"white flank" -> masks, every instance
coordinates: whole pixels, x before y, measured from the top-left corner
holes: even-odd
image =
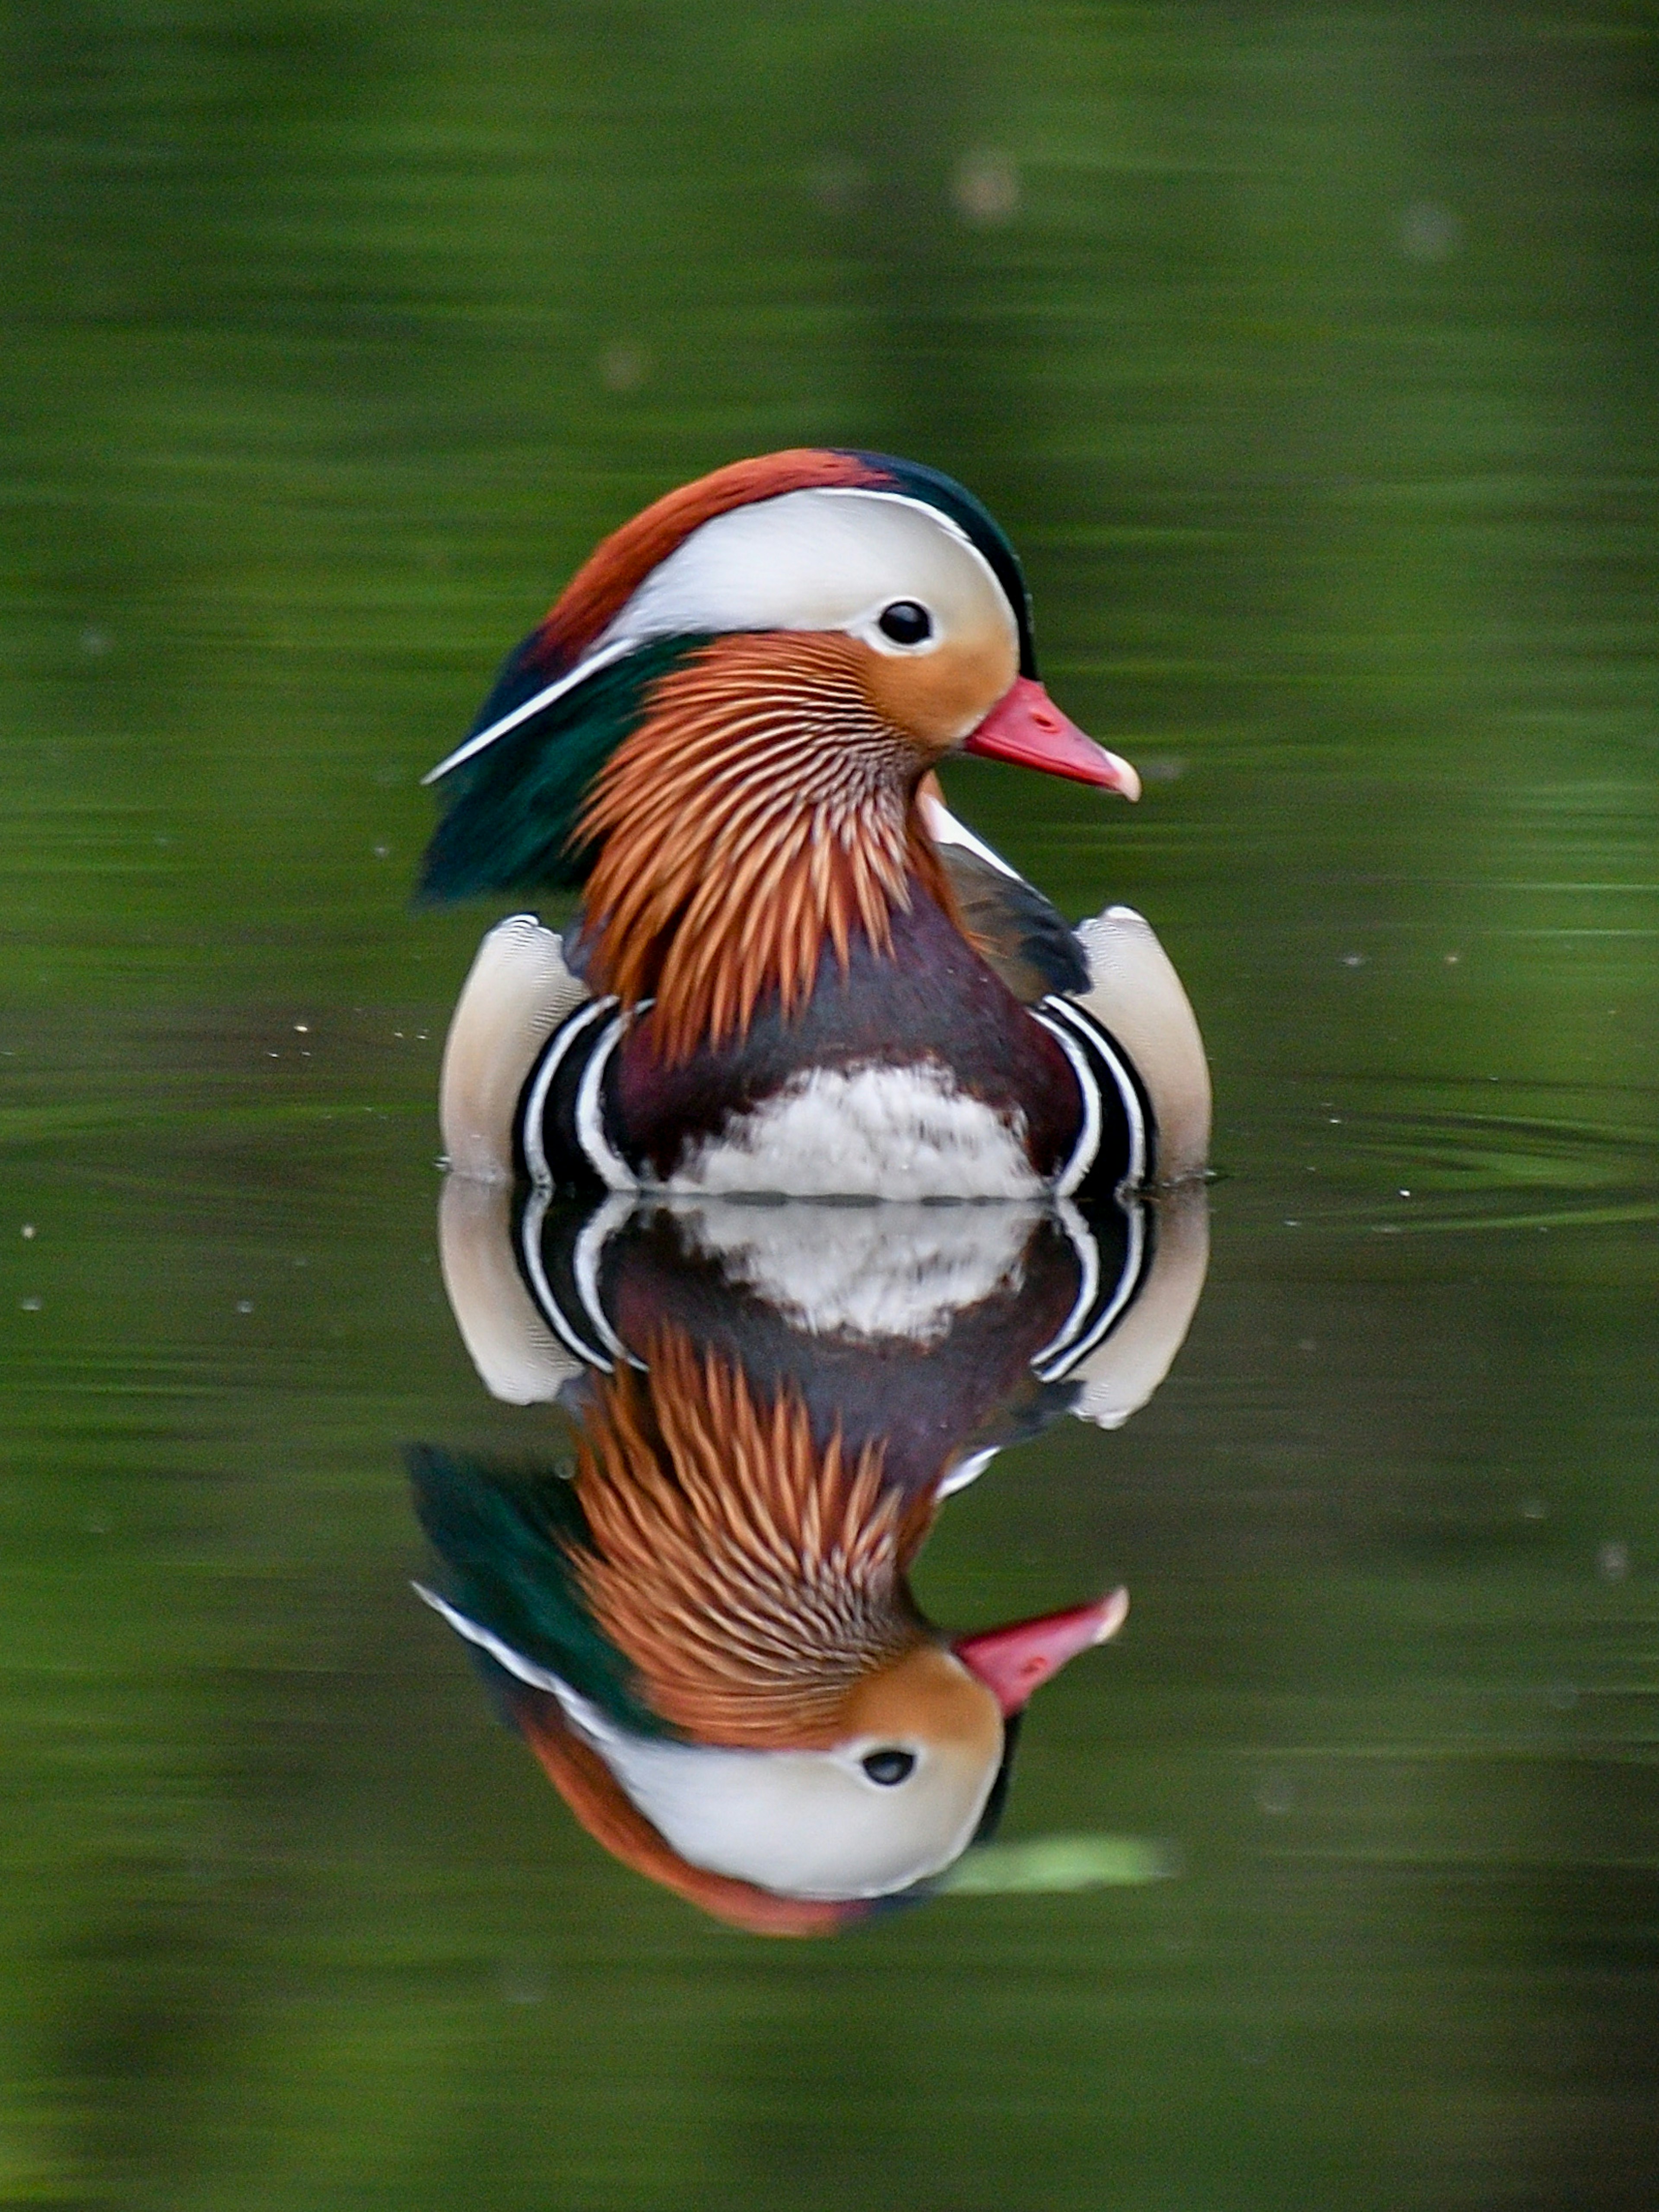
[[[1073,1413],[1103,1428],[1116,1429],[1145,1404],[1162,1382],[1186,1336],[1205,1281],[1208,1261],[1208,1192],[1201,1179],[1193,1178],[1156,1200],[1152,1267],[1117,1327],[1083,1358],[1064,1368],[1064,1378],[1084,1386]]]
[[[501,921],[483,939],[457,1003],[447,1035],[441,1077],[440,1115],[444,1147],[453,1173],[487,1182],[510,1180],[514,1172],[512,1129],[519,1097],[532,1065],[553,1030],[588,994],[565,965],[560,939],[529,913]]]
[[[443,1182],[440,1200],[440,1256],[444,1282],[457,1326],[481,1379],[493,1396],[512,1405],[550,1401],[566,1381],[580,1371],[580,1359],[561,1345],[527,1294],[515,1263],[511,1236],[511,1186],[451,1175]]]
[[[703,1142],[667,1187],[707,1195],[777,1193],[797,1196],[900,1199],[1030,1199],[1042,1191],[1025,1150],[1022,1115],[1009,1119],[959,1088],[949,1071],[929,1063],[805,1072],[746,1116],[732,1118],[719,1136]]]
[[[1207,1155],[1211,1116],[1211,1085],[1201,1036],[1180,978],[1150,925],[1133,908],[1115,905],[1079,927],[1077,933],[1090,969],[1092,986],[1079,1000],[1120,1041],[1146,1087],[1158,1132],[1158,1173],[1160,1182],[1176,1182],[1202,1172]]]
[[[698,1249],[720,1261],[726,1281],[765,1299],[791,1326],[814,1334],[867,1340],[897,1340],[924,1348],[944,1340],[957,1315],[1003,1289],[1018,1291],[1024,1251],[1038,1213],[1035,1207],[908,1206],[763,1208],[714,1202],[675,1208]]]

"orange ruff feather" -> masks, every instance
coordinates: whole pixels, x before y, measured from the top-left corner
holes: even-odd
[[[932,1499],[883,1488],[881,1446],[867,1445],[854,1458],[836,1437],[820,1452],[799,1396],[786,1388],[769,1404],[757,1402],[741,1373],[712,1352],[700,1358],[683,1332],[665,1326],[653,1340],[645,1382],[624,1368],[606,1383],[579,1449],[579,1497],[595,1548],[577,1560],[582,1589],[600,1628],[635,1668],[652,1710],[697,1741],[738,1747],[823,1748],[840,1739],[840,1709],[856,1682],[928,1640],[902,1577],[932,1517]]]
[[[775,990],[787,1019],[810,997],[827,938],[845,974],[855,927],[879,954],[890,953],[891,910],[909,906],[912,874],[955,921],[955,901],[913,798],[924,763],[915,745],[874,711],[860,681],[869,651],[848,637],[823,634],[757,634],[720,638],[660,680],[643,720],[602,770],[572,840],[599,848],[586,898],[595,935],[594,982],[629,1006],[654,996],[653,1036],[668,1065],[744,1034],[763,994]]]
[[[854,455],[804,447],[738,461],[665,495],[603,541],[567,586],[541,624],[541,658],[560,666],[569,665],[599,637],[649,574],[702,524],[740,507],[804,489],[859,489],[884,482],[881,473]]]

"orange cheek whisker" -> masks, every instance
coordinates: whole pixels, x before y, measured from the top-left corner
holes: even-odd
[[[787,964],[784,976],[786,1012],[793,1012],[798,998],[807,984],[806,947],[802,942],[803,924],[808,909],[811,892],[811,872],[797,870],[791,872],[779,894],[781,940]]]
[[[823,1745],[836,1739],[842,1703],[855,1683],[927,1638],[902,1578],[931,1512],[882,1489],[880,1447],[868,1446],[850,1463],[837,1437],[822,1452],[814,1444],[804,1405],[787,1386],[757,1402],[742,1373],[712,1355],[700,1360],[681,1332],[665,1326],[651,1343],[644,1378],[628,1370],[602,1384],[579,1448],[578,1495],[595,1547],[576,1563],[599,1625],[634,1668],[652,1709],[700,1741],[757,1745]]]
[[[763,905],[775,892],[777,884],[796,858],[799,833],[793,832],[775,849],[757,839],[737,866],[728,867],[721,882],[709,877],[686,909],[678,942],[665,964],[665,977],[672,974],[672,984],[691,989],[722,975],[728,984],[738,980],[742,972],[726,956],[726,948],[712,927],[718,921],[720,907],[726,897],[752,908]],[[711,1010],[711,1027],[717,1036],[726,1032],[732,1000],[730,988],[718,990]]]
[[[890,909],[909,904],[907,875],[917,870],[932,889],[943,877],[910,803],[920,763],[913,746],[871,706],[863,682],[868,650],[840,635],[731,635],[706,648],[659,683],[643,720],[599,775],[578,834],[598,850],[586,901],[597,979],[630,1005],[653,995],[653,1042],[671,1064],[745,1029],[768,990],[791,1017],[810,994],[826,941],[845,972],[855,928],[881,953],[890,951]]]
[[[726,850],[749,842],[757,833],[770,842],[777,842],[795,830],[809,808],[798,778],[778,775],[757,783],[743,794],[733,796],[723,811],[719,830],[713,833]]]

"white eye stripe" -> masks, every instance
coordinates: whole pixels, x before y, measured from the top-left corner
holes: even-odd
[[[433,784],[578,687],[585,679],[657,637],[762,630],[841,630],[895,658],[932,652],[954,631],[1002,629],[1018,650],[1018,624],[995,570],[959,524],[941,510],[908,495],[856,487],[824,487],[778,495],[713,518],[693,532],[647,577],[587,655],[563,675],[457,747],[422,779]],[[929,638],[907,647],[894,642],[878,629],[881,612],[901,599],[924,606],[933,623]],[[824,503],[860,501],[856,510]]]
[[[985,558],[963,526],[943,510],[911,495],[864,487],[823,487],[820,495],[831,498],[846,497],[879,499],[913,508],[927,516],[937,526],[949,533],[980,561]],[[984,564],[995,580],[988,562]]]
[[[950,630],[1000,627],[1017,643],[1018,621],[992,566],[959,525],[928,503],[899,494],[842,486],[787,493],[718,515],[690,533],[643,582],[601,641],[601,650],[613,642],[684,632],[780,629],[837,630],[868,637],[885,608],[899,600],[913,600],[928,609],[937,636]]]

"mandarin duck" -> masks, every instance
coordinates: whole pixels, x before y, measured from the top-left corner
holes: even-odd
[[[519,1404],[558,1397],[577,1431],[574,1474],[523,1477],[429,1446],[410,1456],[417,1505],[446,1579],[422,1594],[468,1644],[503,1709],[589,1833],[626,1863],[730,1923],[769,1934],[829,1933],[900,1894],[921,1894],[996,1821],[1007,1792],[1017,1719],[1031,1695],[1072,1656],[1115,1633],[1127,1608],[1125,1592],[950,1643],[915,1607],[907,1573],[943,1502],[977,1478],[995,1453],[1070,1411],[1112,1425],[1153,1389],[1179,1345],[1204,1276],[1206,1191],[1196,1183],[1158,1203],[1103,1208],[1091,1222],[1071,1206],[835,1207],[615,1197],[587,1207],[451,1176],[440,1202],[445,1277],[465,1340],[492,1391]]]
[[[461,993],[446,1049],[440,1110],[448,1164],[462,1176],[577,1188],[924,1198],[1082,1197],[1199,1175],[1207,1151],[1211,1094],[1201,1040],[1181,981],[1146,922],[1123,906],[1072,930],[1048,902],[948,811],[933,770],[958,751],[1021,763],[1135,798],[1135,771],[1069,723],[1037,681],[1026,587],[1007,538],[967,490],[927,467],[866,453],[802,448],[732,464],[656,501],[603,543],[504,667],[469,737],[431,773],[446,809],[426,854],[420,894],[430,901],[537,889],[580,891],[580,912],[562,938],[520,914],[488,935]]]

